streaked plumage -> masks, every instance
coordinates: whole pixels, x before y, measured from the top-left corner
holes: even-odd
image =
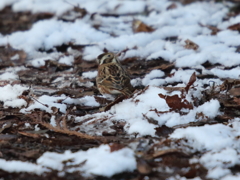
[[[101,94],[105,95],[108,94],[115,96],[120,95],[130,96],[133,92],[133,88],[130,82],[130,78],[127,72],[121,65],[117,59],[116,55],[112,53],[103,53],[97,57],[97,60],[99,64],[98,69],[98,74],[96,79],[96,83],[99,90]]]

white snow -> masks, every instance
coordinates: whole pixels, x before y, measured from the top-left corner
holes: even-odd
[[[45,61],[49,60],[53,60],[52,57],[48,57],[50,56],[46,57],[43,57],[34,59],[31,61],[31,65],[35,67],[40,67],[45,65]]]
[[[228,78],[239,79],[240,77],[240,67],[235,67],[237,68],[233,68],[229,70],[225,70],[214,68],[210,70],[213,74],[221,78]]]
[[[0,80],[17,80],[18,78],[18,76],[13,72],[6,72],[0,75]]]
[[[148,63],[153,60],[159,62],[159,67],[164,60],[173,63],[175,67],[168,76],[160,69],[153,70],[145,75],[131,80],[132,86],[150,86],[142,93],[138,92],[132,97],[114,105],[109,111],[73,117],[76,123],[82,122],[81,126],[76,126],[73,130],[80,128],[84,133],[101,136],[104,131],[110,132],[114,131],[111,127],[115,121],[125,123],[124,129],[128,135],[147,136],[145,135],[155,136],[155,128],[164,125],[171,127],[215,118],[220,112],[220,104],[218,100],[213,99],[191,109],[182,109],[178,112],[171,110],[165,99],[159,97],[158,93],[168,96],[176,95],[181,96],[181,91],[176,90],[172,92],[165,90],[162,86],[167,85],[169,88],[185,87],[193,73],[207,75],[213,75],[219,78],[225,78],[240,79],[240,53],[236,51],[240,44],[240,32],[228,29],[228,27],[240,22],[240,14],[234,17],[226,18],[232,4],[227,2],[223,3],[213,1],[195,2],[185,5],[175,2],[177,8],[166,10],[173,1],[163,0],[133,1],[127,0],[123,1],[115,0],[93,0],[89,1],[83,0],[36,0],[32,1],[26,0],[0,0],[0,9],[10,5],[14,12],[49,13],[53,14],[52,18],[35,22],[29,30],[17,31],[7,35],[0,35],[0,45],[5,47],[8,43],[13,48],[23,50],[27,53],[27,64],[37,68],[44,66],[47,60],[56,61],[72,66],[77,53],[84,61],[94,61],[98,55],[107,50],[117,53],[128,50],[118,59],[122,60],[133,57],[140,61]],[[115,174],[136,169],[136,162],[133,150],[127,147],[111,153],[109,145],[103,145],[99,147],[73,153],[67,150],[62,154],[51,152],[46,152],[37,160],[36,164],[27,162],[0,160],[0,169],[10,172],[26,172],[40,174],[47,172],[49,167],[62,173],[78,171],[84,172],[87,177],[92,174],[110,177]],[[202,155],[195,161],[201,163],[208,171],[207,177],[212,179],[231,180],[240,179],[240,174],[232,175],[230,168],[240,163],[239,144],[237,140],[239,136],[240,118],[235,118],[227,124],[216,124],[183,128],[178,128],[168,137],[173,140],[186,139],[186,143],[194,152],[199,151]],[[17,84],[0,86],[0,100],[4,107],[20,108],[20,113],[29,113],[36,108],[52,114],[52,107],[59,108],[60,113],[66,113],[67,105],[72,104],[83,106],[99,107],[100,105],[93,96],[87,96],[80,98],[71,98],[64,95],[56,96],[45,95],[32,99],[33,103],[27,106],[27,102],[21,98],[22,93],[29,88]],[[193,105],[193,98],[201,98],[204,85],[209,84],[213,81],[219,86],[223,80],[215,79],[197,79],[194,84],[194,89],[190,89],[185,99]],[[28,69],[22,66],[3,69],[0,72],[0,81],[11,81],[20,80],[16,72]],[[150,33],[134,33],[132,29],[132,22],[135,18],[156,29]],[[97,76],[97,71],[82,72],[83,82],[77,82],[79,86],[91,87],[95,84],[91,81]],[[81,52],[70,48],[67,55],[57,51],[55,47],[66,44],[83,45]],[[71,10],[78,5],[89,12],[82,18],[78,18]],[[199,48],[195,50],[184,48],[187,39],[197,44]],[[60,83],[59,88],[69,86],[68,82],[62,83],[64,78],[59,76],[53,83]],[[221,30],[215,35],[211,35],[211,30],[206,26],[215,26]],[[208,62],[212,64],[221,64],[213,69],[205,68],[202,64]],[[50,121],[51,125],[56,126],[56,117],[52,115]],[[175,175],[168,180],[177,179],[185,180],[186,178]],[[67,16],[73,20],[68,22],[60,20]],[[40,52],[39,49],[53,51],[52,53]],[[113,16],[103,16],[102,14],[122,15],[117,17]],[[153,119],[157,123],[153,124],[148,119]],[[14,60],[18,56],[14,56],[9,59]],[[37,124],[34,130],[40,130]],[[75,166],[85,161],[82,166]],[[144,13],[147,8],[149,14]],[[194,180],[201,180],[197,176]]]
[[[115,151],[111,152],[109,145],[102,145],[97,148],[92,148],[86,151],[80,151],[73,153],[68,150],[61,154],[53,152],[45,152],[42,156],[38,158],[36,164],[27,162],[17,161],[7,161],[3,159],[0,159],[0,168],[6,171],[11,172],[26,172],[40,174],[49,171],[48,167],[49,168],[62,172],[64,167],[65,171],[70,173],[76,171],[80,171],[84,172],[86,176],[96,175],[100,175],[108,177],[111,177],[112,175],[126,171],[130,172],[136,169],[136,162],[134,154],[134,151],[129,148],[125,148]],[[83,165],[80,164],[83,163]]]
[[[76,104],[87,106],[99,106],[99,104],[95,99],[93,96],[86,96],[78,99],[74,99],[64,96],[66,95],[58,96],[53,97],[55,96],[42,95],[44,96],[40,96],[37,100],[33,99],[34,101],[34,103],[33,103],[26,108],[21,109],[20,112],[24,113],[28,113],[35,109],[40,109],[47,112],[52,113],[52,107],[55,107],[59,109],[61,113],[66,113],[67,104]]]
[[[65,57],[61,57],[59,60],[59,63],[62,63],[68,65],[72,65],[74,61],[74,57],[72,56],[63,56]]]
[[[133,171],[136,167],[136,161],[134,155],[134,151],[129,148],[124,148],[117,151],[111,152],[109,145],[102,145],[97,148],[92,148],[86,151],[80,151],[73,153],[66,150],[64,154],[60,154],[52,152],[47,152],[42,155],[37,161],[38,164],[44,167],[48,167],[58,171],[62,171],[65,167],[67,172],[73,172],[79,170],[85,172],[88,177],[92,174],[96,175],[100,175],[110,177],[115,174],[120,173],[124,171]],[[78,164],[85,162],[82,166]],[[67,162],[65,166],[64,165],[64,161]],[[77,165],[77,167],[73,167]]]
[[[240,162],[240,158],[236,151],[232,148],[228,147],[218,152],[209,152],[203,155],[200,159],[201,164],[203,164],[208,170],[209,168],[208,176],[209,178],[213,178],[217,179],[225,175],[230,173],[230,170],[226,168],[232,167]]]
[[[33,99],[34,101],[34,103],[30,105],[26,108],[21,109],[20,112],[24,113],[28,113],[35,109],[40,109],[49,113],[52,113],[52,107],[55,107],[59,109],[61,113],[66,113],[66,105],[57,101],[62,100],[66,99],[67,98],[63,95],[59,97],[55,97],[46,95],[43,95],[37,99],[37,101]]]
[[[151,85],[156,85],[151,80],[155,78],[159,78],[164,76],[165,74],[163,71],[159,70],[153,70],[148,74],[146,75],[142,81],[142,83],[144,86]],[[150,83],[150,81],[151,81],[153,83]]]
[[[234,139],[235,135],[233,131],[230,127],[220,124],[216,124],[214,125],[207,125],[199,127],[195,127],[181,128],[175,130],[170,136],[172,138],[178,139],[183,138],[185,138],[189,140],[192,145],[191,145],[195,150],[199,150],[200,151],[204,149],[207,150],[212,150],[214,149],[215,151],[220,150],[226,147],[230,147],[235,145]]]
[[[76,105],[78,104],[86,106],[94,106],[92,107],[97,106],[101,105],[97,102],[96,101],[94,97],[92,96],[85,96],[83,97],[78,99],[74,99],[70,98],[69,97],[64,100],[63,103],[70,104],[76,104]]]
[[[47,171],[42,168],[42,167],[32,163],[19,161],[7,161],[3,159],[0,159],[0,167],[1,169],[6,171],[9,172],[22,172],[35,173],[40,175],[41,174],[45,171]]]
[[[82,73],[82,76],[84,79],[89,78],[89,79],[96,78],[98,72],[96,71],[88,71],[90,72],[86,72]]]
[[[21,96],[23,92],[24,91],[28,89],[28,87],[24,87],[20,85],[13,85],[13,86],[8,84],[8,85],[1,87],[0,88],[0,102],[1,100],[4,104],[4,107],[19,107],[19,108],[26,105],[28,103],[24,100],[19,98],[20,94]]]

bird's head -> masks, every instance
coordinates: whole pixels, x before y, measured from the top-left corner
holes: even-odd
[[[113,53],[108,53],[110,52],[101,54],[97,57],[97,61],[99,65],[110,63],[119,63],[115,54]]]

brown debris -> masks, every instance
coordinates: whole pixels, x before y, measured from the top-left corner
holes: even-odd
[[[196,80],[196,73],[194,72],[190,78],[190,79],[186,87],[185,88],[185,89],[188,94],[189,89],[194,83]]]
[[[218,123],[229,124],[229,120],[239,117],[240,98],[239,79],[229,79],[223,78],[224,83],[220,85],[213,83],[205,84],[201,99],[192,97],[192,103],[186,100],[186,94],[195,90],[194,83],[198,79],[215,79],[219,77],[212,75],[202,75],[201,70],[197,69],[198,75],[194,72],[185,87],[177,87],[178,82],[165,84],[162,88],[168,92],[179,91],[179,95],[167,95],[159,94],[159,97],[165,99],[171,111],[163,111],[153,108],[148,111],[159,117],[172,111],[177,111],[182,115],[186,112],[181,109],[193,109],[212,99],[217,99],[221,105],[220,109],[221,114],[214,118],[210,118],[200,111],[195,117],[198,121],[170,127],[164,125],[160,126],[158,121],[142,112],[142,118],[155,126],[155,137],[148,136],[140,137],[127,134],[125,128],[128,122],[124,120],[119,121],[107,116],[94,119],[94,113],[99,113],[101,109],[107,111],[127,97],[119,97],[114,101],[110,101],[101,96],[96,87],[95,78],[89,79],[82,79],[82,73],[97,70],[97,63],[93,58],[93,61],[84,61],[82,55],[83,49],[88,46],[94,46],[94,44],[77,45],[71,42],[56,47],[56,50],[66,56],[70,55],[67,49],[72,48],[80,53],[75,57],[73,65],[67,65],[48,59],[43,67],[34,67],[26,64],[26,53],[20,49],[15,49],[9,45],[0,47],[0,59],[4,60],[0,65],[3,74],[5,68],[26,65],[26,70],[16,72],[20,80],[0,80],[0,86],[19,84],[25,85],[31,88],[18,97],[27,101],[29,105],[43,95],[54,96],[64,95],[75,99],[92,95],[101,107],[93,107],[80,104],[66,104],[67,114],[62,113],[57,107],[51,107],[52,113],[47,113],[39,109],[32,110],[26,114],[19,113],[20,108],[4,108],[0,102],[0,157],[7,160],[13,160],[35,162],[43,153],[48,151],[61,153],[68,149],[74,152],[81,150],[87,150],[108,142],[112,153],[126,147],[134,148],[135,141],[143,141],[143,148],[139,154],[136,150],[137,169],[133,172],[125,172],[110,178],[113,179],[148,179],[152,180],[159,179],[166,179],[177,174],[181,177],[190,178],[199,177],[206,180],[207,171],[200,163],[190,164],[189,160],[195,156],[199,157],[203,154],[198,152],[192,153],[185,153],[186,139],[174,140],[168,137],[176,128],[198,127],[207,124],[214,124]],[[152,70],[157,69],[164,71],[166,77],[172,77],[176,68],[174,62],[165,61],[162,57],[148,61],[141,57],[130,57],[122,60],[122,64],[130,71],[131,79],[137,78],[141,79]],[[32,23],[42,19],[50,18],[54,15],[43,13],[35,15],[28,12],[14,13],[8,7],[0,12],[0,18],[7,14],[7,18],[0,23],[6,26],[0,26],[0,33],[7,34],[16,31],[29,29]],[[60,20],[73,21],[88,14],[94,18],[95,14],[91,14],[79,6],[73,6],[72,10],[59,17]],[[13,173],[0,170],[0,177],[7,179],[42,179],[42,176],[25,173]],[[43,175],[45,179],[80,179],[85,180],[86,178],[81,176],[81,172],[66,173],[65,177],[59,177],[59,172],[52,171]],[[150,33],[156,30],[139,20],[134,20],[132,26],[133,32],[137,33],[141,32]],[[130,100],[137,105],[140,101],[137,96],[141,95],[150,87],[137,84],[136,90]],[[105,127],[100,137],[86,134],[85,126],[91,127],[94,131]],[[199,46],[190,40],[186,40],[185,48],[189,49],[198,50]],[[215,35],[220,31],[217,27],[205,25],[205,27],[211,30],[211,34]],[[201,65],[210,70],[218,65],[207,62]],[[140,48],[136,46],[131,48],[127,48],[118,53],[123,56],[130,50]],[[239,23],[228,27],[229,29],[239,31]],[[76,117],[86,116],[91,116],[79,122],[76,121]],[[177,8],[177,4],[173,3],[166,8],[169,10]],[[73,10],[76,15],[70,20],[66,18]],[[49,123],[52,116],[55,116],[56,126]],[[175,41],[179,38],[175,36],[165,38],[171,41]],[[165,168],[173,169],[174,173],[169,173]],[[115,14],[106,14],[103,16],[120,16]],[[64,100],[60,100],[56,103],[64,104]],[[91,83],[91,86],[85,86],[84,83]],[[103,52],[108,52],[108,48],[104,48]],[[115,5],[116,10],[122,5]],[[14,25],[14,19],[19,21]],[[42,48],[43,53],[48,53]],[[38,102],[45,106],[44,102]],[[87,162],[83,161],[79,166]],[[188,0],[184,3],[193,2]],[[93,176],[100,179],[103,177]],[[26,127],[26,123],[31,124]],[[110,126],[108,123],[111,118]],[[41,130],[36,131],[37,127]],[[226,67],[229,69],[234,67]]]
[[[236,24],[229,26],[228,29],[238,31],[240,31],[240,23],[236,23]]]
[[[151,27],[143,23],[142,21],[138,20],[134,20],[132,24],[132,26],[133,32],[137,33],[142,32],[154,32],[152,31],[156,30]]]
[[[121,144],[113,143],[114,144],[110,144],[109,146],[111,150],[109,151],[112,152],[117,151],[124,148],[125,146]]]
[[[167,8],[167,10],[176,9],[177,7],[176,3],[174,3],[170,4]]]
[[[192,49],[196,51],[199,47],[197,44],[192,41],[188,39],[184,41],[186,42],[184,43],[186,43],[184,47],[187,49]]]
[[[179,98],[179,96],[177,95],[170,96],[168,95],[158,94],[160,98],[161,98],[165,99],[168,105],[171,109],[171,110],[176,111],[178,111],[184,108],[187,109],[193,109],[193,105],[190,103],[185,99]]]

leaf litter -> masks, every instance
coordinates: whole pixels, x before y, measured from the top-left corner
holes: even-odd
[[[68,43],[54,45],[48,49],[44,47],[37,48],[36,52],[32,53],[25,47],[17,47],[14,41],[10,40],[6,43],[0,42],[1,76],[0,91],[4,93],[1,97],[0,112],[0,176],[7,179],[21,175],[21,179],[31,178],[38,179],[46,178],[81,179],[134,179],[223,179],[228,177],[237,178],[239,173],[237,169],[239,162],[230,158],[239,159],[239,154],[237,150],[238,138],[240,96],[239,91],[239,79],[225,76],[220,75],[216,69],[225,70],[237,70],[239,63],[233,59],[238,55],[232,54],[233,58],[229,66],[224,67],[224,62],[220,60],[204,61],[200,59],[194,59],[200,64],[186,66],[187,56],[191,53],[196,55],[203,50],[203,43],[200,37],[193,35],[186,37],[173,33],[167,34],[166,40],[173,40],[158,42],[159,47],[149,45],[149,49],[139,42],[131,44],[127,47],[117,47],[117,42],[112,45],[118,51],[120,60],[130,73],[135,91],[131,98],[121,97],[111,102],[99,93],[96,87],[95,80],[97,64],[92,57],[96,57],[95,52],[113,51],[109,45],[115,37],[123,38],[125,33],[133,33],[134,38],[140,38],[144,35],[154,41],[154,37],[158,37],[159,25],[164,29],[168,23],[160,20],[154,25],[154,12],[147,21],[149,8],[157,12],[153,7],[148,4],[146,9],[140,1],[134,12],[124,10],[125,4],[115,0],[112,5],[106,2],[98,14],[93,13],[88,4],[83,3],[83,7],[69,5],[70,9],[61,15],[57,14],[59,19],[71,23],[89,18],[93,21],[88,24],[97,31],[105,33],[106,40],[98,40],[98,45],[90,43],[86,40],[80,39],[85,43],[74,42],[70,38]],[[208,28],[200,33],[209,33],[212,37],[218,36],[229,46],[236,46],[231,38],[236,38],[235,31],[239,31],[239,23],[236,24],[237,14],[230,21],[220,25],[214,24],[200,24],[200,28]],[[167,17],[172,15],[170,10],[192,6],[188,2],[183,2],[184,6],[179,3],[164,1],[166,10],[162,15]],[[31,21],[31,27],[41,19],[47,19],[55,15],[51,13],[36,12],[31,14],[26,22]],[[29,11],[17,12],[6,7],[2,11],[8,16],[12,15],[28,16]],[[2,35],[29,29],[28,25],[24,29],[13,25],[11,30],[0,29]],[[6,168],[11,163],[16,163],[17,167],[29,165],[28,169]],[[123,27],[114,31],[110,27],[115,25],[120,19]],[[226,152],[229,160],[213,158]],[[210,144],[211,138],[217,142],[215,150]],[[105,8],[113,8],[114,12],[106,12]],[[199,33],[198,27],[194,26],[191,30]],[[230,35],[230,40],[223,37],[223,33]],[[212,49],[215,53],[215,47],[206,43]],[[206,162],[211,160],[213,165],[209,166]],[[23,19],[17,20],[18,26]],[[178,54],[172,54],[177,48]],[[91,168],[94,163],[98,168]],[[179,67],[180,57],[186,57],[182,59]],[[180,44],[183,38],[185,45]],[[49,56],[43,59],[44,54]],[[14,8],[19,7],[15,3]],[[140,13],[146,13],[143,17]]]

